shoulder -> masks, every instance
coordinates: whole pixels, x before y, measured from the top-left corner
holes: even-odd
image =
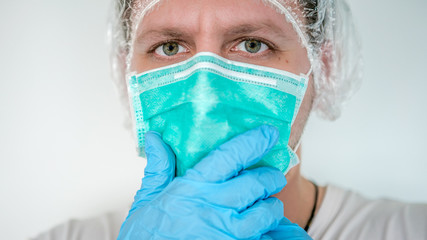
[[[412,204],[386,199],[368,199],[355,192],[343,189],[333,186],[328,186],[326,192],[324,200],[317,214],[313,220],[309,233],[317,239],[427,239],[427,204]]]
[[[31,240],[111,240],[116,239],[118,235],[120,228],[121,224],[124,220],[128,211],[123,211],[107,213],[100,216],[88,219],[80,220],[70,220],[53,228],[49,231],[45,232],[34,238]]]

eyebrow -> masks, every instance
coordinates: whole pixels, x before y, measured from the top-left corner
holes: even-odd
[[[158,30],[150,30],[146,32],[142,32],[140,35],[140,36],[149,35],[157,35],[161,36],[176,37],[176,38],[183,37],[183,32],[175,30],[176,29],[169,28],[171,29],[167,28],[166,29]]]
[[[273,35],[282,39],[289,40],[290,38],[282,29],[275,25],[276,24],[266,22],[266,23],[244,24],[239,25],[228,28],[225,32],[225,36],[230,36],[249,35],[255,33],[262,33],[266,34]]]
[[[262,30],[263,30],[264,27],[271,28],[271,27],[265,24],[258,24],[254,25],[250,24],[241,24],[243,25],[233,26],[226,30],[226,35],[241,35],[256,32]]]
[[[144,43],[148,37],[150,39],[157,38],[180,39],[189,37],[189,34],[186,33],[182,31],[179,31],[178,28],[164,28],[166,29],[156,30],[150,30],[145,32],[141,32],[137,38],[136,41],[138,43]]]

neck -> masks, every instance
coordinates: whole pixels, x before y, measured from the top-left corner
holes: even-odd
[[[315,203],[315,187],[312,182],[311,182],[301,175],[300,170],[301,163],[291,169],[286,176],[287,181],[287,185],[281,191],[273,196],[277,198],[283,202],[284,208],[284,214],[291,222],[296,223],[303,228],[306,226],[309,219],[312,213],[313,208]],[[315,205],[316,210],[315,214],[316,214],[323,199],[325,191],[325,187],[319,187],[318,197],[316,207]],[[298,157],[301,159],[300,148],[297,152]]]

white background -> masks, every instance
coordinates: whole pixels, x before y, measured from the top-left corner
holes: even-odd
[[[128,206],[139,185],[145,161],[136,157],[131,135],[124,127],[124,115],[109,73],[106,27],[109,5],[106,0],[88,1],[29,0],[13,1],[1,0],[0,5],[0,218],[1,239],[25,239],[71,218],[85,218]],[[326,122],[312,117],[305,135],[303,145],[303,172],[312,179],[323,184],[330,183],[358,191],[370,197],[385,197],[414,202],[427,202],[427,145],[425,137],[427,133],[427,80],[425,76],[427,51],[427,13],[427,2],[423,0],[389,1],[351,0],[351,4],[362,36],[365,61],[365,77],[361,89],[348,105],[340,119],[334,122]]]

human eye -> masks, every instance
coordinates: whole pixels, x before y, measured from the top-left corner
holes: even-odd
[[[242,41],[235,47],[237,51],[241,51],[252,54],[261,53],[269,49],[269,46],[265,43],[259,40],[255,39],[247,39]]]
[[[176,42],[167,42],[158,46],[154,51],[157,55],[168,57],[176,55],[176,54],[186,52],[186,48],[183,47],[183,46]]]

